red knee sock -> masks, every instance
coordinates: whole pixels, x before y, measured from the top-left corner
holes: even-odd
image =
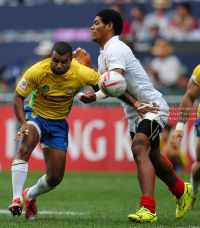
[[[177,181],[174,187],[170,188],[169,186],[168,188],[172,193],[175,197],[176,196],[177,199],[181,198],[182,194],[183,196],[184,190],[184,181],[183,181],[178,177],[177,176]]]
[[[167,157],[162,154],[161,155],[164,160],[165,160],[173,167],[172,163],[170,161]]]
[[[156,205],[154,198],[145,196],[142,196],[140,199],[140,207],[144,206],[144,208],[148,209],[151,213],[155,213],[155,209]]]
[[[176,177],[177,179],[177,181],[174,187],[170,188],[169,186],[168,188],[177,199],[181,198],[182,194],[183,196],[184,190],[184,183],[177,175]],[[163,155],[162,154],[163,159],[164,159],[173,167],[172,163],[170,162],[168,158]],[[176,176],[176,174],[174,170],[173,169],[173,171]]]

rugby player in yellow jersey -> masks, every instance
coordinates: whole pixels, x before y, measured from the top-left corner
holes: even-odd
[[[42,149],[46,166],[46,174],[40,178],[36,184],[32,187],[24,190],[23,194],[26,205],[26,218],[33,220],[37,218],[36,198],[37,196],[50,191],[56,187],[61,181],[64,175],[66,159],[66,153],[68,145],[68,125],[66,118],[69,114],[72,106],[74,97],[81,88],[86,85],[97,85],[101,75],[93,70],[80,64],[76,59],[72,58],[72,49],[70,45],[64,42],[58,42],[53,46],[51,58],[47,59],[36,64],[27,70],[17,85],[16,92],[14,96],[14,111],[20,126],[20,128],[14,140],[19,140],[19,144],[16,157],[12,163],[12,170],[13,201],[9,208],[10,212],[14,215],[20,216],[22,211],[22,194],[24,183],[26,179],[28,171],[28,161],[32,152],[39,141],[42,143]],[[32,91],[32,97],[28,105],[24,105],[24,100]]]
[[[178,123],[177,123],[175,132],[171,135],[170,143],[175,149],[177,141],[180,144],[184,134],[183,129],[184,131],[184,126],[188,119],[189,118],[192,107],[197,98],[199,103],[198,108],[197,119],[195,123],[195,135],[197,136],[196,145],[196,160],[193,164],[191,170],[191,174],[190,183],[192,184],[193,188],[193,195],[192,193],[193,198],[188,208],[191,209],[194,207],[194,203],[200,190],[200,99],[200,65],[198,65],[194,70],[190,79],[187,89],[186,94],[185,94],[179,107],[178,119]]]
[[[70,45],[64,42],[58,42],[52,47],[51,57],[34,65],[26,71],[19,83],[18,83],[14,97],[14,111],[20,125],[20,128],[14,140],[19,140],[19,144],[16,157],[12,163],[12,173],[13,201],[9,208],[10,212],[14,215],[20,216],[22,212],[22,191],[28,172],[28,161],[32,152],[39,141],[42,143],[42,149],[46,166],[46,174],[40,178],[34,186],[23,191],[24,199],[26,203],[26,219],[35,220],[37,216],[36,197],[40,195],[48,192],[55,188],[61,181],[64,175],[66,159],[66,153],[68,145],[68,124],[66,119],[70,112],[73,102],[74,97],[80,89],[86,85],[97,85],[101,75],[90,68],[90,58],[88,53],[84,53],[84,58],[80,59],[84,52],[80,52],[75,53],[76,59],[72,58],[72,49]],[[160,109],[156,107],[145,107],[140,114],[143,115],[148,112],[155,112]],[[28,105],[23,106],[24,100],[32,91],[32,97]],[[132,103],[135,98],[131,98],[125,101]]]

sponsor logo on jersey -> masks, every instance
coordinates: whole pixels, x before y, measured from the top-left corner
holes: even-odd
[[[28,85],[28,81],[26,79],[22,79],[22,80],[19,85],[19,87],[23,92],[25,90],[27,85]]]
[[[71,95],[74,91],[74,87],[66,87],[66,94],[67,94]]]
[[[45,84],[42,88],[42,90],[46,92],[46,93],[49,92],[50,88],[50,86],[46,85]]]
[[[57,86],[53,89],[56,90],[60,90],[58,91],[62,90],[62,86],[60,85]]]
[[[64,102],[69,100],[73,98],[71,96],[65,97],[67,96],[52,96],[46,95],[41,93],[41,96],[45,99],[49,101],[56,102]]]

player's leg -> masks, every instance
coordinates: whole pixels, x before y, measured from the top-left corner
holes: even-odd
[[[33,186],[24,190],[24,198],[26,202],[26,218],[30,220],[34,220],[37,218],[36,197],[43,194],[48,192],[56,188],[57,185],[62,181],[64,174],[65,170],[66,158],[66,151],[61,150],[48,147],[47,148],[43,148],[44,159],[46,164],[46,174],[39,179],[37,183]]]
[[[66,159],[66,155],[68,144],[68,125],[66,120],[57,120],[59,121],[51,120],[42,120],[44,127],[45,125],[45,130],[43,136],[41,140],[42,141],[43,153],[46,166],[46,174],[40,178],[36,184],[32,187],[24,190],[24,198],[26,202],[26,218],[31,220],[35,220],[37,216],[36,197],[40,195],[48,192],[56,188],[56,187],[61,181],[64,175],[65,169]]]
[[[160,154],[160,150],[158,147],[157,149],[151,150],[150,155],[150,159],[155,169],[156,173],[157,176],[168,186],[172,188],[175,185],[177,181],[177,177],[174,171],[173,172],[173,167],[171,163],[167,161],[166,160],[164,156]]]
[[[14,216],[16,215],[20,216],[22,211],[22,201],[23,203],[22,195],[23,187],[27,176],[28,170],[28,161],[32,152],[36,146],[39,140],[39,135],[37,130],[36,127],[31,124],[29,124],[29,134],[27,135],[23,135],[22,139],[20,139],[16,157],[13,161],[11,170],[12,172],[12,178],[13,198],[13,202],[9,207],[9,209]]]
[[[192,186],[188,183],[184,183],[176,174],[171,163],[165,157],[160,154],[160,148],[153,150],[150,153],[150,158],[154,166],[156,173],[156,174],[169,188],[169,189],[176,198],[177,207],[176,210],[176,217],[179,218],[183,216],[186,212],[189,204],[191,200],[191,196]]]
[[[46,174],[40,178],[36,184],[28,190],[27,197],[30,200],[34,199],[38,196],[42,194],[46,193],[56,188],[57,185],[62,181],[64,174],[65,170],[66,158],[66,151],[63,151],[58,149],[47,147],[48,148],[43,148],[44,160],[45,160],[46,168]]]
[[[155,177],[155,170],[151,161],[149,155],[152,145],[151,146],[152,137],[157,137],[159,133],[159,125],[155,121],[153,123],[149,120],[146,119],[141,121],[138,127],[137,132],[134,138],[132,145],[132,149],[133,155],[137,165],[138,171],[138,178],[140,186],[142,192],[142,196],[140,200],[140,209],[134,214],[128,215],[129,219],[135,222],[153,222],[157,221],[157,217],[155,211],[154,189]]]
[[[138,170],[138,179],[142,193],[142,195],[148,196],[149,197],[153,197],[153,191],[152,191],[154,183],[154,168],[149,158],[149,154],[151,147],[150,148],[150,143],[147,136],[142,133],[137,133],[132,143],[132,150],[133,154]]]
[[[191,174],[190,183],[192,184],[193,188],[193,198],[191,203],[189,207],[187,208],[192,209],[193,209],[194,205],[195,202],[198,194],[200,190],[200,137],[197,137],[196,144],[196,160],[193,164],[191,170]]]

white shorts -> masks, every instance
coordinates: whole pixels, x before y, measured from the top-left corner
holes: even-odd
[[[158,114],[151,113],[149,112],[145,115],[144,119],[154,120],[162,127],[162,131],[163,130],[168,120],[169,112],[169,107],[165,100],[163,98],[161,104],[159,104],[161,108],[161,111],[158,112]],[[132,132],[136,133],[137,129],[137,128],[139,124],[143,119],[142,118],[138,113],[139,112],[134,112],[132,116],[128,117],[128,121],[129,131]]]

